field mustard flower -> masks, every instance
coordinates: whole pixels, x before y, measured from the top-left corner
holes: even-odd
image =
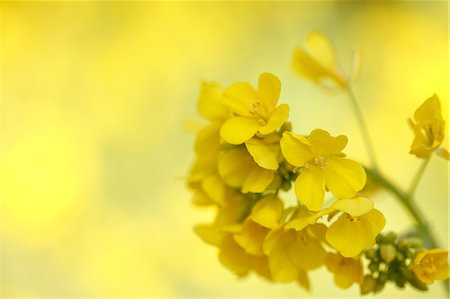
[[[222,126],[220,132],[221,137],[228,143],[237,145],[245,142],[249,140],[258,132],[263,135],[269,134],[281,127],[288,117],[289,113],[289,107],[286,103],[277,107],[280,94],[281,84],[279,80],[275,75],[268,73],[262,73],[259,78],[258,89],[256,90],[248,83],[239,82],[232,85],[224,91],[225,102],[234,114],[234,116],[227,120]]]
[[[449,278],[448,251],[441,249],[432,249],[420,252],[415,256],[415,257],[411,264],[411,269],[416,275],[419,280],[426,284],[432,284],[436,280],[445,280]]]
[[[303,203],[310,211],[318,211],[322,206],[324,199],[324,193],[327,188],[332,194],[338,198],[349,198],[353,196],[364,187],[366,180],[366,174],[362,166],[357,162],[344,158],[342,151],[345,147],[347,143],[347,137],[343,135],[333,137],[326,131],[319,129],[315,129],[306,137],[290,132],[284,132],[280,142],[281,149],[284,156],[289,163],[296,167],[302,167],[301,171],[295,182],[295,192],[299,201]]]
[[[450,155],[446,149],[440,147],[445,136],[445,123],[442,117],[441,106],[438,96],[434,95],[428,99],[414,112],[414,121],[409,118],[409,123],[414,133],[414,139],[411,145],[410,153],[415,155],[420,158],[428,158],[433,152],[448,160],[450,159]]]
[[[245,147],[237,147],[224,152],[219,159],[218,168],[219,173],[223,180],[230,186],[236,188],[240,188],[243,193],[253,192],[254,193],[258,193],[263,192],[272,181],[274,177],[274,171],[269,169],[262,168],[254,161],[252,156],[250,155]]]
[[[372,209],[362,214],[361,213],[364,209],[359,210],[354,214],[347,213],[353,209],[345,207],[344,212],[335,222],[331,224],[326,233],[326,238],[329,244],[336,249],[339,253],[345,257],[354,257],[360,254],[363,250],[368,249],[374,246],[376,237],[381,231],[385,225],[385,218],[383,214],[376,209]]]
[[[295,71],[300,75],[326,88],[335,88],[344,89],[347,83],[347,80],[341,71],[337,63],[335,50],[333,44],[325,35],[315,32],[307,36],[304,47],[295,49],[294,52],[292,64]]]
[[[318,268],[323,265],[325,259],[326,253],[318,239],[305,230],[301,231],[290,230],[286,230],[282,227],[271,231],[267,236],[263,245],[263,249],[268,257],[269,266],[273,280],[283,282],[298,281],[302,278],[302,286],[308,285],[304,279],[306,272]]]
[[[271,229],[278,227],[280,223],[281,218],[283,214],[283,202],[275,195],[269,195],[260,199],[253,207],[249,217],[252,221],[264,227]]]
[[[344,257],[338,253],[328,253],[325,260],[325,264],[328,270],[334,274],[334,282],[339,288],[346,289],[350,287],[355,283],[361,284],[363,277],[363,265],[360,257],[352,258],[348,258]]]

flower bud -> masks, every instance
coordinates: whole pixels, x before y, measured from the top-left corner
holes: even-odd
[[[388,264],[396,258],[397,252],[394,246],[390,244],[384,244],[380,246],[380,253],[382,260]]]
[[[371,262],[368,267],[371,272],[374,272],[378,271],[379,267],[379,263],[375,262]]]
[[[377,253],[376,254],[376,249],[372,248],[365,251],[365,257],[370,260],[374,259],[376,257]]]
[[[396,239],[397,239],[397,234],[394,232],[390,232],[386,234],[385,238],[387,243],[389,243],[394,244]]]
[[[423,240],[419,238],[411,238],[410,240],[409,238],[409,243],[411,248],[418,248],[423,246]]]
[[[365,275],[363,281],[360,286],[360,291],[361,295],[364,295],[374,291],[376,284],[376,280],[370,275]]]
[[[397,242],[397,246],[399,250],[403,251],[407,251],[409,249],[410,245],[407,239],[401,239]]]
[[[292,131],[292,123],[288,121],[287,121],[281,126],[280,130],[282,134],[284,132],[287,131]]]

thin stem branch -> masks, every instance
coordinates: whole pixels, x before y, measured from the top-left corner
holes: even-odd
[[[415,175],[412,182],[411,183],[410,187],[407,192],[410,197],[414,197],[413,196],[426,168],[429,163],[430,159],[431,156],[430,156],[423,161]]]
[[[429,226],[424,216],[419,208],[415,203],[412,198],[412,194],[403,191],[391,181],[384,175],[374,168],[369,168],[365,167],[366,172],[371,176],[373,180],[379,184],[383,188],[391,193],[407,210],[410,215],[415,221],[417,225],[418,229],[426,238],[425,242],[428,243],[430,248],[439,248],[438,243],[436,238],[433,232]],[[448,279],[441,282],[444,286],[447,294],[450,294]],[[425,166],[421,168],[425,169],[426,165],[424,162]]]
[[[369,133],[368,127],[365,121],[362,113],[355,96],[351,88],[347,84],[346,88],[351,104],[352,108],[354,112],[360,128],[361,132],[369,158],[372,165],[375,169],[378,169],[374,147]]]

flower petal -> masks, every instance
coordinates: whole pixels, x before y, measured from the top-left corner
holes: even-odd
[[[252,256],[246,253],[234,240],[231,235],[227,235],[224,239],[221,245],[219,255],[219,259],[223,266],[227,268],[238,276],[244,276],[248,273],[251,268],[251,265],[253,261]]]
[[[322,206],[324,199],[324,188],[325,190],[324,177],[322,172],[319,168],[312,166],[304,169],[297,178],[295,182],[295,192],[299,201],[303,203],[310,211],[318,211]]]
[[[284,132],[282,137],[280,141],[280,144],[283,155],[288,162],[293,165],[297,167],[301,167],[307,162],[313,159],[314,157],[310,147],[310,142],[304,137],[300,135],[290,132]]]
[[[223,180],[231,187],[241,187],[248,174],[249,169],[252,165],[253,161],[251,156],[250,156],[245,148],[237,148],[224,152],[219,159],[218,164],[218,171]]]
[[[248,140],[245,144],[248,151],[252,156],[255,162],[260,166],[266,169],[274,170],[278,169],[279,164],[278,163],[278,156],[276,152],[275,152],[268,146],[258,139],[255,138]]]
[[[441,122],[443,121],[440,102],[437,96],[433,94],[433,96],[429,98],[420,106],[417,109],[414,114],[414,118],[418,123],[423,124],[430,124],[436,122]]]
[[[281,83],[279,79],[274,75],[270,73],[264,73],[259,76],[258,90],[258,94],[259,98],[266,109],[266,111],[272,111],[276,107],[280,95],[281,87]]]
[[[283,212],[283,203],[278,197],[274,196],[266,196],[259,200],[253,207],[249,218],[256,223],[264,227],[269,228],[274,228],[278,226],[281,217]]]
[[[330,245],[338,251],[345,257],[353,257],[359,254],[364,248],[366,243],[365,232],[363,227],[359,221],[353,221],[353,218],[346,214],[343,214],[329,227],[326,233],[326,238]]]
[[[255,89],[248,83],[239,82],[234,84],[233,84],[225,90],[224,95],[225,96],[224,101],[227,106],[235,113],[242,116],[253,116],[250,112],[254,106],[252,104],[258,99],[258,95]]]
[[[364,237],[365,237],[364,244],[364,248],[362,249],[367,249],[373,247],[375,243],[375,238],[381,231],[384,227],[386,222],[384,215],[379,211],[373,208],[372,210],[359,217],[361,225],[362,225],[365,232]]]
[[[307,271],[316,269],[323,265],[326,256],[326,252],[320,244],[318,240],[311,238],[306,238],[306,241],[295,241],[292,245],[288,247],[288,252],[291,259],[294,264],[301,269]],[[304,232],[299,232],[300,235]]]
[[[329,154],[338,154],[344,149],[347,144],[348,140],[345,135],[339,135],[335,137],[331,136],[327,131],[320,129],[314,129],[307,138],[310,142],[313,152],[318,156],[325,156]]]
[[[204,224],[202,225],[196,225],[194,228],[194,232],[205,242],[211,245],[218,247],[220,246],[225,236],[225,233],[219,230],[217,227],[209,225]]]
[[[220,130],[220,136],[228,143],[237,145],[245,142],[252,138],[256,133],[259,129],[261,125],[256,118],[240,117],[232,117],[225,122],[222,126]]]
[[[225,203],[225,199],[226,195],[227,187],[223,180],[221,178],[218,173],[215,173],[208,176],[201,182],[202,188],[205,193],[212,201],[222,207]]]
[[[287,104],[283,104],[279,106],[270,114],[266,124],[264,126],[260,127],[259,132],[264,135],[268,134],[273,132],[282,126],[284,122],[288,119],[289,115],[289,107]]]
[[[266,228],[250,220],[251,221],[245,221],[242,227],[241,231],[233,236],[237,244],[245,250],[249,254],[261,256],[263,253],[262,245],[267,234],[269,230]]]
[[[372,200],[368,198],[360,196],[355,196],[357,197],[345,199],[341,199],[337,201],[333,204],[334,208],[347,213],[351,215],[353,217],[357,217],[362,215],[368,212],[373,209],[374,204]]]
[[[346,289],[350,287],[353,283],[357,282],[361,279],[362,275],[362,270],[363,270],[361,262],[358,258],[358,260],[350,258],[346,258],[339,268],[337,272],[335,272],[334,279],[335,284],[342,289]]]
[[[350,198],[363,188],[366,182],[366,174],[362,166],[358,162],[343,158],[330,156],[326,160],[328,166],[325,170],[325,180],[327,188],[331,191],[332,194],[338,198]]]
[[[198,101],[198,110],[201,115],[205,118],[209,120],[224,120],[230,116],[230,112],[224,101],[223,91],[219,84],[212,82],[203,82],[202,84]]]
[[[274,171],[265,169],[260,167],[255,163],[250,167],[249,172],[244,181],[241,189],[243,193],[253,192],[254,193],[258,193],[263,192],[272,181],[274,176]]]

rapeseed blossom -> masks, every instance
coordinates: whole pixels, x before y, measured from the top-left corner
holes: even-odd
[[[240,82],[232,85],[226,89],[224,93],[225,99],[225,104],[230,108],[234,115],[224,123],[220,131],[220,135],[227,143],[234,144],[241,144],[249,140],[257,133],[264,135],[270,134],[280,127],[287,120],[289,113],[289,107],[286,103],[277,107],[281,89],[281,84],[279,80],[275,75],[268,73],[262,73],[259,78],[258,89],[256,90],[248,83]]]
[[[212,207],[216,213],[213,222],[195,226],[194,231],[206,243],[216,247],[221,264],[240,278],[252,272],[274,282],[294,282],[305,289],[310,289],[309,273],[324,266],[333,274],[335,285],[344,289],[358,283],[362,294],[379,292],[389,280],[402,288],[407,283],[420,290],[426,290],[428,284],[449,278],[447,251],[440,249],[425,250],[417,240],[398,238],[395,233],[381,234],[386,222],[382,212],[374,208],[374,202],[365,195],[366,173],[361,164],[346,157],[343,151],[349,141],[345,135],[332,136],[324,129],[314,129],[308,136],[294,133],[288,120],[289,107],[286,103],[277,107],[282,84],[274,74],[264,73],[260,75],[257,91],[249,83],[236,83],[223,90],[218,83],[206,82],[202,84],[198,101],[198,112],[208,122],[197,134],[194,147],[196,157],[186,182],[193,192],[193,204]],[[434,96],[426,101],[416,112],[411,124],[416,135],[410,151],[419,157],[426,158],[433,152],[445,157],[449,153],[441,147],[444,136],[444,127],[438,99]],[[298,50],[298,71],[311,80],[322,83],[327,78],[342,88],[346,87],[347,81],[339,72],[336,63],[324,64],[302,50]],[[297,200],[293,206],[282,195],[293,186]],[[325,50],[330,46],[318,38]],[[325,203],[326,192],[333,196]],[[372,183],[379,187],[379,180]]]
[[[364,187],[366,180],[366,175],[362,166],[356,162],[346,158],[342,151],[345,147],[347,143],[347,137],[340,135],[336,137],[332,137],[328,132],[320,129],[314,129],[310,135],[305,137],[291,132],[285,132],[280,142],[281,147],[283,154],[287,161],[296,167],[301,167],[301,171],[295,182],[295,191],[299,201],[303,203],[310,211],[318,211],[322,206],[324,199],[325,190],[328,189],[332,194],[338,198],[348,198],[353,196]]]
[[[420,252],[415,256],[411,266],[412,271],[414,272],[419,280],[426,284],[432,284],[436,280],[445,280],[449,278],[450,272],[448,261],[448,251],[441,249],[431,249]]]
[[[411,145],[410,153],[415,155],[420,158],[428,158],[434,152],[445,159],[450,160],[450,153],[444,148],[441,145],[445,136],[445,122],[442,117],[441,105],[437,95],[434,95],[428,99],[414,112],[414,120],[409,119],[409,123],[414,133],[414,139]]]

